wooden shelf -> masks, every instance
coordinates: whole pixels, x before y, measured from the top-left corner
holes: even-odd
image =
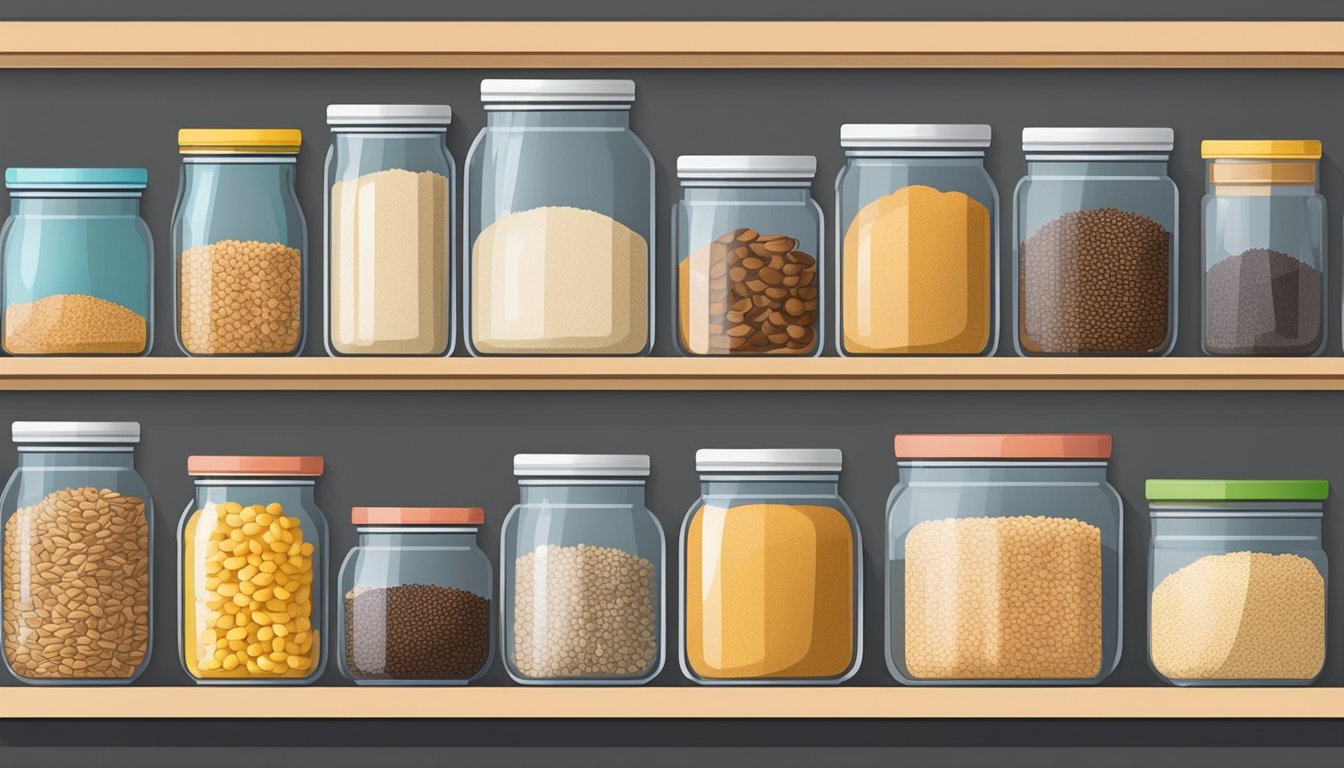
[[[515,68],[552,67],[623,68],[788,67],[1154,67],[1276,67],[1287,68],[1344,67],[1344,22],[1318,21],[614,21],[286,21],[10,21],[0,23],[0,67],[257,67],[276,68],[412,67]]]
[[[125,688],[0,687],[0,719],[43,718],[205,718],[234,717],[299,718],[831,718],[1087,718],[1344,718],[1344,688],[914,688],[886,687],[790,688],[743,687],[583,688],[514,687],[422,688],[129,687]]]

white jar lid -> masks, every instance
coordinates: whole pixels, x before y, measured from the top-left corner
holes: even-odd
[[[65,421],[17,421],[12,423],[12,435],[14,443],[43,443],[47,444],[60,443],[133,444],[140,441],[140,426],[138,422],[87,422]]]
[[[327,121],[329,125],[361,125],[446,126],[452,123],[452,110],[450,105],[406,104],[332,104],[327,107]]]
[[[682,179],[813,179],[816,173],[817,161],[816,156],[774,155],[692,155],[677,157],[677,176]]]
[[[837,449],[701,449],[696,451],[696,464],[698,472],[769,472],[774,471],[839,473],[842,467],[842,451]]]
[[[588,476],[611,477],[647,477],[650,473],[650,457],[645,455],[591,454],[517,454],[514,458],[514,474],[521,477],[581,477]]]
[[[1172,128],[1154,127],[1026,127],[1022,131],[1023,148],[1024,152],[1170,152],[1174,145],[1174,132]]]
[[[905,148],[916,149],[957,148],[976,149],[989,147],[991,142],[991,126],[986,124],[844,124],[841,128],[841,147],[868,148]]]
[[[635,101],[635,83],[631,80],[576,79],[483,79],[481,83],[481,101],[487,103],[497,102],[518,103],[627,103]]]

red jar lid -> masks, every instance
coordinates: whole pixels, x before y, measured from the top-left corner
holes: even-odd
[[[1112,452],[1112,436],[1104,433],[1076,433],[1072,434],[930,434],[896,435],[894,445],[896,458],[903,459],[1108,459]]]
[[[320,456],[251,456],[200,455],[188,457],[187,471],[190,476],[257,476],[314,477],[322,475],[324,470],[324,459]]]
[[[358,525],[480,525],[484,523],[484,509],[477,507],[353,507],[351,517],[352,523]]]

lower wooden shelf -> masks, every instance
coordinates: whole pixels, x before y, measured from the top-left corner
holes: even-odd
[[[629,688],[481,687],[456,688],[340,687],[281,688],[271,687],[135,687],[120,688],[0,687],[0,719],[69,718],[502,718],[674,718],[757,719],[779,718],[944,719],[963,718],[1108,719],[1127,718],[1200,719],[1344,718],[1344,688],[1117,688],[913,688],[889,687],[787,688],[764,687],[716,688],[687,687]]]

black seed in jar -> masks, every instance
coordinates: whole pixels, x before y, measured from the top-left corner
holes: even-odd
[[[490,601],[469,591],[432,585],[413,584],[384,588],[358,587],[345,595],[345,647],[347,667],[359,679],[464,680],[474,677],[487,661],[489,650]]]
[[[1205,346],[1210,353],[1231,355],[1246,354],[1305,355],[1314,353],[1320,346],[1322,331],[1322,274],[1316,268],[1285,253],[1258,247],[1222,260],[1210,267],[1205,274]]]
[[[1113,207],[1066,213],[1043,226],[1020,245],[1020,341],[1026,352],[1053,354],[1143,354],[1161,351],[1169,339],[1170,285],[1170,233],[1159,223],[1145,216]]]

